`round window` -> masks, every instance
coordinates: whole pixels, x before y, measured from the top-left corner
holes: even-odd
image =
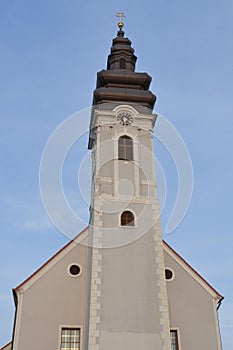
[[[70,275],[75,277],[80,275],[81,273],[81,268],[80,266],[76,264],[73,264],[69,266],[68,270]]]
[[[166,280],[172,280],[174,277],[174,272],[170,269],[166,268],[165,271],[165,276]]]

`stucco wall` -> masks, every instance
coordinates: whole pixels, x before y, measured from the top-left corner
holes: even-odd
[[[179,264],[167,253],[165,252],[164,256],[165,260],[165,266],[172,269],[175,275],[175,279],[167,282],[168,300],[169,304],[170,318],[170,323],[172,328],[178,328],[180,339],[180,350],[217,350],[221,349],[219,341],[219,333],[218,326],[216,323],[216,304],[214,301],[212,296]]]
[[[98,350],[126,350],[130,349],[139,350],[143,348],[150,350],[168,350],[170,346],[168,311],[166,289],[163,272],[164,268],[161,231],[158,218],[159,208],[156,191],[153,149],[152,130],[155,116],[147,115],[140,116],[128,106],[120,106],[115,115],[112,110],[105,113],[97,113],[96,128],[96,143],[94,160],[97,165],[92,167],[96,172],[93,177],[96,182],[96,186],[92,204],[94,208],[93,215],[93,241],[98,242],[98,246],[105,249],[98,249],[93,253],[92,270],[95,273],[98,266],[98,274],[93,275],[91,283],[91,292],[89,349]],[[118,140],[123,134],[133,139],[133,160],[118,160]],[[130,227],[120,225],[120,215],[125,209],[133,212],[135,219],[135,225]],[[117,118],[117,112],[128,110],[135,116],[132,125],[122,125]]]
[[[82,326],[82,350],[84,349],[87,287],[86,281],[87,271],[87,248],[78,244],[72,250],[24,292],[23,297],[19,295],[18,315],[14,350],[38,350],[42,348],[59,349],[60,343],[60,332],[61,326]],[[134,349],[148,343],[148,349],[161,340],[155,338],[156,334],[152,331],[151,327],[157,328],[154,316],[158,311],[154,301],[157,286],[152,284],[149,291],[145,285],[140,284],[140,276],[144,274],[146,279],[152,279],[153,269],[153,256],[148,256],[148,260],[140,261],[140,256],[146,254],[142,249],[147,249],[147,245],[153,244],[150,233],[131,245],[120,248],[106,250],[103,259],[105,270],[102,288],[101,298],[106,300],[102,304],[101,317],[103,322],[102,341],[107,342],[116,338],[113,344],[116,348],[120,346],[119,341],[124,341],[126,344],[135,341]],[[218,325],[216,323],[216,304],[207,290],[202,286],[165,250],[164,254],[165,266],[174,270],[175,279],[167,283],[170,319],[170,326],[179,330],[180,350],[220,350]],[[68,275],[67,268],[72,263],[79,263],[83,270],[79,277],[73,278]],[[147,310],[145,319],[139,316],[140,310]],[[111,280],[111,284],[105,283],[104,278]],[[136,275],[129,280],[128,276],[132,273]],[[137,333],[131,331],[136,329],[141,330]],[[145,266],[145,262],[149,264],[149,268]],[[139,306],[144,304],[143,309]],[[155,306],[150,308],[150,304]]]
[[[19,300],[16,330],[14,345],[14,350],[32,350],[50,349],[54,350],[60,348],[60,334],[62,326],[82,326],[82,333],[85,333],[86,307],[86,295],[87,259],[87,247],[80,245],[76,245],[62,260],[58,262],[35,283],[27,289],[24,293],[19,295]],[[71,263],[77,263],[81,265],[82,269],[81,275],[77,277],[72,277],[67,273],[67,269]],[[84,349],[84,343],[82,340],[82,349]]]
[[[111,349],[117,349],[119,345],[121,349],[139,349],[142,347],[149,350],[155,348],[162,349],[160,334],[161,330],[161,318],[158,300],[158,295],[160,291],[155,279],[156,273],[156,267],[153,247],[154,243],[153,232],[149,232],[140,239],[126,246],[118,248],[104,250],[102,254],[102,268],[101,305],[100,315],[101,323],[101,343],[104,349],[108,349],[111,343]],[[125,229],[123,234],[127,235],[127,229]]]

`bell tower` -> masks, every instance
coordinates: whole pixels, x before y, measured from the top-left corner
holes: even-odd
[[[124,37],[122,18],[120,18],[118,35],[113,40],[111,50],[107,62],[107,69],[99,72],[93,98],[93,107],[90,126],[89,148],[92,153],[92,197],[90,211],[90,223],[89,288],[86,350],[167,350],[171,349],[170,339],[168,301],[165,281],[159,204],[157,196],[153,144],[153,131],[157,116],[152,111],[157,97],[149,90],[151,78],[148,74],[135,72],[136,57],[130,40]]]

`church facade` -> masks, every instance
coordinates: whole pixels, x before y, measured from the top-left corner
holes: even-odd
[[[92,194],[89,226],[56,254],[36,272],[13,291],[16,308],[12,342],[5,346],[2,350],[37,350],[41,349],[64,350],[142,350],[222,350],[217,311],[223,297],[212,287],[162,239],[162,232],[160,222],[160,209],[157,195],[156,176],[154,167],[153,132],[156,122],[156,115],[152,113],[156,98],[149,89],[151,78],[148,74],[135,72],[136,57],[130,40],[124,37],[123,25],[120,21],[118,35],[113,41],[106,68],[97,74],[97,84],[94,93],[88,147],[92,153]]]

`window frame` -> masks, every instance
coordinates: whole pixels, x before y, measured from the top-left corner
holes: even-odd
[[[74,262],[70,264],[69,264],[67,268],[67,273],[68,273],[70,277],[75,278],[79,277],[82,273],[82,267],[79,263],[75,262]],[[80,268],[80,272],[76,275],[71,274],[70,269],[72,265],[76,265]]]
[[[131,161],[135,160],[134,159],[134,142],[133,138],[127,135],[121,135],[118,139],[118,160]],[[130,144],[127,145],[126,141],[125,140],[130,140]],[[121,140],[124,140],[123,143],[121,143]],[[129,157],[128,154],[127,154],[129,151]]]
[[[136,225],[136,217],[133,211],[129,209],[124,210],[122,213],[121,211],[120,218],[120,226],[123,227],[127,227],[134,228]],[[133,220],[126,224],[122,224],[122,215],[125,213],[131,213],[133,217]]]
[[[59,350],[64,350],[64,349],[68,350],[73,349],[71,350],[76,350],[76,348],[70,348],[72,347],[66,348],[62,348],[62,331],[65,330],[79,330],[79,346],[78,350],[81,350],[82,348],[82,333],[83,331],[82,326],[78,325],[60,325],[59,330]],[[70,344],[72,344],[71,342]]]
[[[173,350],[172,347],[172,339],[171,334],[174,333],[176,334],[176,339],[175,337],[176,345],[175,343],[176,349],[174,350],[181,350],[180,342],[180,338],[179,329],[177,328],[170,328],[170,337],[171,349]]]
[[[126,69],[126,59],[123,57],[121,57],[119,61],[119,68],[122,69]]]
[[[165,266],[164,272],[165,276],[166,283],[167,282],[172,282],[175,278],[175,273],[173,269],[171,267]],[[166,277],[166,270],[170,270],[172,273],[172,278],[168,279]]]

